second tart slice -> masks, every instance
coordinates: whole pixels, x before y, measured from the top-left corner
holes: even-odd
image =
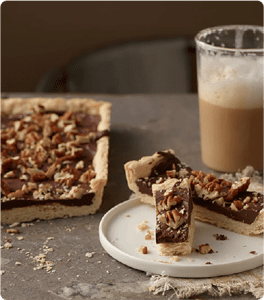
[[[152,187],[153,194],[156,204],[156,242],[158,246],[159,254],[163,256],[179,255],[185,255],[192,252],[193,237],[195,228],[194,213],[191,191],[188,179],[184,178],[185,179],[169,179],[161,184],[154,184]]]

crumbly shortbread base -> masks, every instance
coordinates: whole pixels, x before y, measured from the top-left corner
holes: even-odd
[[[155,205],[155,201],[153,197],[146,194],[142,194],[139,190],[139,189],[136,183],[136,180],[140,178],[148,177],[151,173],[152,168],[156,165],[158,161],[160,161],[163,157],[156,152],[154,155],[150,156],[145,156],[143,157],[139,160],[135,160],[127,162],[124,166],[125,170],[125,173],[129,189],[131,190],[138,195],[142,202],[156,206]],[[174,150],[167,150],[162,152],[169,152],[173,154],[174,154]]]
[[[19,208],[15,208],[1,212],[1,220],[2,224],[11,224],[17,222],[19,223],[24,222],[32,221],[36,219],[47,220],[58,218],[70,217],[79,216],[84,216],[96,213],[96,212],[100,207],[102,200],[102,195],[98,195],[94,199],[92,205],[74,206],[67,206],[56,203],[51,204],[47,205],[36,205],[25,207]]]
[[[47,205],[43,206],[31,206],[24,208],[14,208],[11,210],[5,210],[1,212],[1,222],[5,224],[16,222],[29,221],[39,218],[40,219],[50,219],[64,217],[65,215],[72,216],[80,216],[95,213],[100,207],[102,200],[103,191],[108,179],[108,164],[109,142],[109,136],[104,136],[97,141],[97,150],[92,163],[96,173],[96,177],[91,180],[91,192],[95,193],[93,204],[88,206],[74,207],[70,207],[58,204]],[[104,101],[98,101],[91,99],[87,99],[75,98],[67,100],[62,98],[12,98],[10,99],[3,99],[1,102],[1,107],[2,113],[9,114],[27,113],[31,111],[31,108],[37,105],[43,105],[47,111],[48,110],[74,111],[75,112],[82,111],[88,114],[93,114],[100,115],[101,119],[96,130],[101,131],[106,130],[110,131],[111,103]]]
[[[211,211],[206,208],[202,207],[198,205],[194,204],[195,210],[195,219],[196,219],[203,222],[209,223],[218,227],[226,229],[230,231],[233,231],[240,234],[248,235],[257,235],[262,233],[263,231],[263,210],[261,211],[260,212],[256,219],[252,224],[248,224],[241,222],[233,220],[224,215]]]
[[[158,252],[160,256],[165,256],[182,255],[186,255],[192,252],[193,241],[195,229],[195,218],[194,220],[195,209],[193,209],[191,220],[189,227],[189,229],[188,238],[186,242],[176,243],[165,243],[157,244],[158,246]]]

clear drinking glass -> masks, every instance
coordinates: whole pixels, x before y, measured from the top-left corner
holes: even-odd
[[[218,171],[235,172],[251,165],[257,170],[263,170],[263,54],[263,27],[250,25],[230,25],[210,28],[201,31],[195,36],[197,61],[198,92],[199,100],[200,124],[202,159],[206,166]]]

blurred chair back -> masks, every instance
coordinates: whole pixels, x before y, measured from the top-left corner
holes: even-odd
[[[37,86],[37,92],[54,92],[59,91],[77,93],[102,93],[121,94],[144,93],[182,93],[195,92],[195,87],[193,83],[196,82],[194,66],[195,62],[194,57],[195,53],[192,43],[183,38],[167,40],[159,40],[129,43],[110,47],[77,57],[64,67],[52,70],[45,75]]]

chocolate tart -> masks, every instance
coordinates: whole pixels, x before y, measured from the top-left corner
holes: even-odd
[[[195,214],[195,218],[200,221],[209,223],[217,226],[240,234],[249,235],[257,235],[263,233],[263,194],[258,192],[249,190],[250,181],[250,177],[242,177],[239,181],[231,182],[223,179],[219,179],[212,173],[206,174],[201,171],[192,171],[190,181],[193,193],[193,200],[196,213]]]
[[[101,205],[103,192],[108,179],[108,162],[110,119],[111,103],[102,101],[96,101],[91,99],[33,98],[28,99],[15,98],[11,99],[2,99],[1,104],[1,160],[2,164],[1,175],[1,222],[5,224],[30,221],[37,219],[48,219],[88,215],[96,212]]]
[[[158,246],[159,254],[163,256],[174,255],[184,255],[191,253],[195,228],[194,211],[192,198],[192,194],[188,178],[182,179],[169,179],[161,184],[153,184],[152,188],[156,205],[156,242]]]

